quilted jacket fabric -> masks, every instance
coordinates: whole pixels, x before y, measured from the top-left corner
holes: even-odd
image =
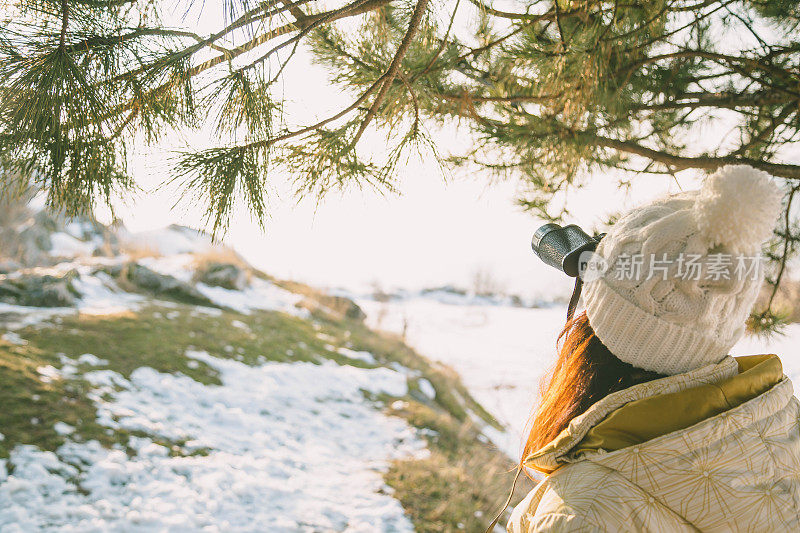
[[[723,532],[800,531],[800,405],[776,355],[732,358],[693,371],[645,383],[609,395],[578,417],[552,442],[526,459],[526,466],[550,474],[515,508],[508,526],[509,533],[552,532],[609,532],[632,531],[672,532],[695,531]]]

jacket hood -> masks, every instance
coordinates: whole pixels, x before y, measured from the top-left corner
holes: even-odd
[[[661,436],[688,428],[703,421],[723,413],[759,396],[785,379],[780,360],[775,354],[765,354],[733,358],[729,356],[718,363],[708,365],[686,373],[640,384],[612,394],[591,406],[586,412],[577,417],[550,443],[525,458],[523,465],[548,474],[565,464],[575,462],[594,452],[610,452],[652,440]]]

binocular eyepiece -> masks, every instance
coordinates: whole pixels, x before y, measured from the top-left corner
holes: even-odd
[[[580,274],[579,261],[581,253],[588,251],[594,251],[604,234],[592,237],[585,233],[579,226],[572,224],[563,227],[554,223],[548,223],[537,229],[533,236],[531,245],[534,252],[544,263],[560,270],[571,277],[576,277]]]

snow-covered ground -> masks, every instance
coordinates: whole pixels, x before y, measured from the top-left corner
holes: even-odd
[[[54,531],[96,532],[115,531],[346,531],[351,532],[412,531],[411,523],[381,477],[391,459],[427,453],[423,443],[402,419],[386,416],[365,402],[362,391],[400,396],[407,392],[405,375],[385,368],[364,369],[334,364],[267,364],[256,368],[201,352],[187,354],[219,370],[223,386],[206,386],[185,376],[160,373],[145,366],[134,371],[129,380],[110,370],[92,370],[83,376],[98,387],[94,392],[100,423],[108,427],[144,432],[152,437],[133,437],[131,442],[139,453],[129,458],[122,449],[104,449],[95,441],[81,444],[69,441],[53,454],[28,445],[15,448],[9,460],[0,462],[0,532]],[[153,441],[159,438],[183,443],[181,452],[205,451],[191,456],[171,456],[169,449]],[[40,371],[50,379],[59,379],[51,367]],[[65,424],[59,430],[67,435],[72,429]]]
[[[385,414],[382,405],[367,398],[380,393],[399,398],[409,392],[404,367],[366,369],[328,361],[320,364],[266,362],[256,367],[201,351],[186,351],[190,365],[207,364],[218,372],[222,385],[206,385],[181,374],[161,373],[149,367],[139,367],[127,378],[106,367],[109,363],[87,353],[74,360],[62,355],[60,369],[48,364],[36,369],[43,384],[79,376],[94,386],[89,395],[97,407],[98,423],[112,431],[133,432],[127,447],[105,448],[96,441],[80,442],[69,437],[77,429],[59,421],[53,427],[67,441],[54,453],[29,445],[17,445],[0,464],[0,533],[40,531],[77,532],[223,531],[318,532],[411,532],[414,527],[382,477],[393,459],[427,456],[426,443],[405,420]],[[96,267],[127,262],[129,256],[92,257],[100,240],[81,237],[87,229],[76,223],[55,234],[52,251],[63,262],[34,272],[58,276],[71,271],[73,289],[80,295],[72,307],[42,308],[0,303],[4,341],[19,346],[28,342],[16,332],[26,326],[68,314],[111,314],[139,309],[154,299],[123,290],[113,278]],[[248,315],[254,310],[275,310],[308,319],[308,311],[295,306],[303,297],[255,276],[242,291],[209,286],[193,280],[196,256],[213,248],[207,237],[186,228],[172,227],[145,235],[128,236],[137,246],[162,254],[138,259],[139,264],[190,284],[213,303]],[[338,348],[349,357],[375,365],[373,354]],[[195,310],[213,315],[222,314],[219,308],[196,306]],[[249,331],[246,323],[234,320],[234,326]]]
[[[443,300],[437,297],[415,296],[382,303],[368,298],[357,298],[357,302],[367,314],[370,327],[398,333],[405,331],[407,342],[424,355],[453,367],[478,401],[509,428],[504,434],[493,435],[496,444],[513,458],[520,454],[525,427],[537,398],[539,382],[554,360],[556,339],[565,321],[566,307],[526,308],[501,305],[476,304],[467,300]],[[800,324],[789,326],[784,335],[768,340],[746,337],[736,345],[731,354],[775,353],[781,356],[785,372],[800,384]]]

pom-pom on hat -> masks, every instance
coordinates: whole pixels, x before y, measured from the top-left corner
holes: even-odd
[[[756,250],[771,236],[781,202],[781,194],[778,188],[771,182],[767,173],[744,165],[724,167],[708,178],[699,192],[694,208],[699,231],[707,236],[710,245],[727,245],[732,250],[745,252]]]
[[[746,166],[725,166],[707,178],[700,190],[673,195],[630,211],[611,228],[596,250],[608,267],[602,275],[585,282],[584,297],[587,315],[595,333],[616,357],[639,368],[671,375],[685,372],[722,360],[744,332],[745,324],[762,283],[762,267],[759,254],[762,245],[771,236],[781,205],[782,193],[766,173]]]

